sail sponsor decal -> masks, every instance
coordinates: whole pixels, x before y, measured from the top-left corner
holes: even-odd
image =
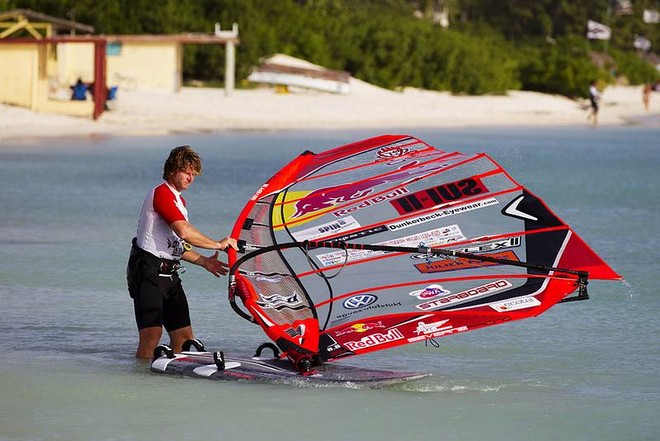
[[[347,309],[360,309],[370,305],[374,303],[378,300],[377,296],[369,294],[362,294],[358,295],[355,295],[348,298],[342,302],[342,306]]]
[[[316,226],[295,232],[291,232],[294,239],[298,241],[311,240],[315,240],[341,232],[359,228],[361,226],[357,220],[351,216],[347,216],[347,217],[339,219]]]
[[[466,301],[492,294],[507,288],[512,287],[512,285],[509,281],[501,279],[496,281],[472,288],[434,300],[415,305],[415,308],[425,311],[431,310],[447,306],[452,304]]]
[[[489,306],[496,311],[501,312],[508,312],[516,310],[525,309],[534,307],[542,305],[540,301],[534,297],[523,297],[505,300],[500,302],[490,303]]]
[[[378,244],[394,246],[418,246],[423,243],[426,246],[436,246],[445,245],[450,243],[462,241],[466,239],[459,226],[454,224],[416,233],[412,235],[395,238],[387,241],[381,242]]]
[[[411,343],[428,339],[441,337],[455,333],[467,331],[469,327],[465,326],[461,326],[455,329],[451,324],[447,325],[449,319],[428,323],[420,320],[417,324],[417,326],[414,332],[417,336],[408,338],[407,341]]]
[[[306,330],[306,326],[304,324],[300,324],[299,326],[287,328],[284,332],[292,338],[301,337],[305,336],[304,335]]]
[[[500,263],[477,260],[478,259],[454,258],[445,258],[444,260],[414,264],[418,271],[423,274],[454,271],[500,265]],[[504,259],[512,261],[519,261],[515,253],[510,250],[486,255],[496,259]]]
[[[349,311],[339,314],[335,318],[335,320],[330,323],[331,327],[336,326],[352,316],[356,314],[372,311],[376,309],[393,309],[402,306],[401,302],[378,303],[376,300],[364,306],[365,299],[354,299],[352,304],[355,308],[345,308]]]
[[[409,192],[405,187],[400,187],[395,189],[391,192],[373,197],[365,200],[358,204],[347,208],[338,210],[333,212],[333,216],[338,217],[344,216],[353,213],[358,210],[372,206],[388,200],[393,199]]]
[[[387,225],[390,231],[395,231],[412,227],[446,217],[464,213],[498,204],[498,200],[494,198],[487,199],[457,206],[455,207],[445,208],[431,213]]]
[[[386,327],[381,320],[376,322],[357,323],[338,330],[333,333],[337,337],[348,334],[359,333],[363,333],[375,329],[383,329]]]
[[[518,207],[525,197],[524,195],[520,195],[509,203],[502,211],[502,214],[509,215],[509,216],[524,220],[538,221],[539,219],[537,217],[523,211]]]
[[[375,157],[375,161],[387,161],[386,165],[394,165],[409,162],[413,162],[417,163],[421,152],[423,151],[425,157],[432,156],[445,156],[445,152],[435,149],[430,149],[428,145],[413,138],[406,138],[404,140],[380,147],[377,151]],[[465,156],[461,154],[460,157]]]
[[[256,281],[259,282],[275,283],[279,283],[285,278],[281,275],[260,275],[256,277]]]
[[[431,334],[438,331],[438,330],[443,329],[450,328],[450,326],[443,328],[442,326],[450,320],[446,319],[445,320],[441,320],[434,322],[428,324],[423,321],[419,321],[417,324],[417,328],[414,332],[418,335],[423,334]]]
[[[394,144],[395,145],[386,146],[379,148],[376,154],[376,160],[389,160],[388,165],[391,165],[407,160],[403,157],[408,154],[411,150],[407,146]]]
[[[404,339],[404,335],[398,329],[394,328],[385,333],[379,333],[377,332],[364,337],[356,341],[347,341],[342,344],[351,351],[362,350],[372,347]]]
[[[269,185],[267,182],[260,187],[252,197],[250,200],[252,201],[257,200]]]
[[[489,191],[480,179],[476,177],[469,178],[432,187],[418,191],[390,201],[391,204],[401,216],[403,215],[456,201],[468,197],[474,196],[485,193]]]
[[[450,250],[465,253],[470,253],[474,254],[483,253],[519,247],[522,243],[522,238],[518,236],[508,238],[480,244],[476,244],[461,248],[453,248]],[[429,253],[418,253],[416,254],[411,254],[411,259],[429,261],[448,258],[445,254]]]
[[[326,345],[325,350],[331,357],[335,357],[340,356],[342,352],[346,352],[340,345],[332,336],[326,334],[322,337],[326,339]]]
[[[402,165],[396,172],[367,178],[332,186],[319,188],[309,192],[294,202],[295,212],[291,215],[291,219],[298,219],[321,210],[330,209],[342,203],[347,203],[368,196],[374,192],[377,187],[384,184],[397,182],[401,185],[421,179],[434,172],[447,167],[447,163],[426,163],[418,165],[416,160],[411,163]]]
[[[443,288],[442,285],[432,284],[423,289],[410,292],[409,293],[410,296],[413,296],[420,300],[427,300],[438,297],[438,296],[443,295],[452,294],[449,290]]]
[[[455,251],[466,253],[482,253],[511,248],[519,247],[522,243],[522,239],[519,235],[503,239],[485,243],[472,245],[465,247],[452,249]]]
[[[370,227],[362,230],[351,232],[341,236],[333,237],[330,241],[337,242],[347,242],[355,240],[361,238],[384,232],[389,231],[385,225],[378,225],[380,226]]]
[[[280,310],[285,309],[299,310],[305,307],[298,293],[295,291],[289,296],[276,294],[270,295],[266,295],[259,293],[260,300],[256,302],[262,309],[272,309],[280,311]]]
[[[379,245],[409,247],[417,247],[421,244],[428,246],[438,246],[461,241],[466,239],[458,225],[451,225],[444,227],[438,228],[403,237],[396,238],[386,241],[375,243]],[[324,267],[365,259],[387,253],[383,251],[359,250],[340,250],[319,254],[315,256]]]

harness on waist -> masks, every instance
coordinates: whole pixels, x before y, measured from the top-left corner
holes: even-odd
[[[148,269],[152,270],[156,270],[161,274],[172,274],[183,268],[179,260],[175,260],[160,258],[142,249],[137,246],[137,239],[133,237],[130,257],[136,260],[141,260],[146,263]]]

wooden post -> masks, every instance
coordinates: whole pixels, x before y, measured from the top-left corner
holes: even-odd
[[[104,40],[94,42],[94,85],[93,89],[94,103],[93,120],[98,119],[105,109],[105,104],[107,97],[106,72],[106,41]]]

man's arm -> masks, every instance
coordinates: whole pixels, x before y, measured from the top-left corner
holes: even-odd
[[[179,237],[188,243],[196,247],[201,248],[215,250],[227,250],[228,247],[238,249],[235,239],[226,237],[218,241],[207,237],[191,224],[187,221],[183,220],[177,220],[170,224],[170,226],[177,235]]]
[[[182,259],[186,261],[203,267],[212,274],[217,277],[227,274],[229,269],[227,264],[218,260],[218,256],[219,252],[217,251],[211,256],[207,257],[202,255],[194,250],[189,250],[184,252]]]

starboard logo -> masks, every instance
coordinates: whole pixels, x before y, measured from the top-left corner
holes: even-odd
[[[512,284],[506,280],[499,280],[473,288],[435,300],[423,303],[415,306],[418,309],[425,311],[435,309],[455,303],[462,302],[468,299],[476,298],[485,296],[512,286]]]
[[[356,295],[349,298],[345,300],[342,304],[346,309],[359,309],[370,305],[377,301],[378,297],[374,295],[366,294],[362,294],[360,295]]]

